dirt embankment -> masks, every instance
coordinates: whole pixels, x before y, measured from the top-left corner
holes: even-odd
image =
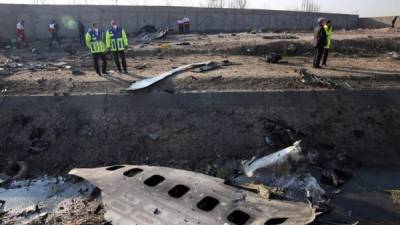
[[[264,141],[265,136],[275,123],[282,123],[300,132],[318,146],[330,146],[330,151],[343,150],[353,157],[368,165],[398,163],[399,155],[396,146],[398,145],[399,95],[398,91],[368,91],[306,92],[298,91],[293,92],[175,94],[147,94],[130,96],[120,95],[79,96],[63,97],[7,97],[0,106],[0,119],[2,143],[0,150],[4,160],[0,161],[2,169],[10,162],[25,161],[34,173],[42,172],[53,173],[64,172],[75,167],[89,167],[120,163],[169,165],[171,160],[181,162],[189,168],[202,159],[211,159],[219,155],[248,158],[259,153],[269,153],[277,149],[267,147]]]

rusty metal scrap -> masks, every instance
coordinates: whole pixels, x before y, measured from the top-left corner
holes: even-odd
[[[197,173],[186,171],[160,167],[138,166],[122,165],[92,169],[74,169],[69,173],[83,178],[89,181],[102,190],[102,198],[106,212],[106,219],[116,225],[138,224],[143,225],[195,225],[214,225],[218,224],[233,225],[253,225],[276,224],[295,225],[308,224],[315,219],[315,213],[309,204],[298,202],[292,202],[273,200],[266,200],[259,197],[254,193],[226,185],[223,180]]]

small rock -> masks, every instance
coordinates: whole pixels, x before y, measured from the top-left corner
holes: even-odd
[[[93,133],[93,129],[92,128],[88,126],[84,126],[81,130],[80,132],[80,136],[87,137],[92,137],[94,132]]]
[[[161,213],[161,212],[157,207],[153,212],[153,214],[158,215],[162,214]]]
[[[172,88],[166,88],[165,90],[164,88],[164,92],[171,94],[172,94],[176,91]]]
[[[138,70],[142,70],[148,67],[146,63],[142,64],[134,66],[134,68]]]
[[[187,46],[191,45],[190,42],[182,42],[175,45],[178,45],[183,46]]]
[[[72,75],[73,75],[77,76],[82,75],[86,74],[85,73],[79,70],[75,69],[73,71],[72,69],[72,73],[71,71]]]
[[[155,133],[151,133],[147,134],[147,137],[154,141],[158,140],[160,138],[159,134]]]
[[[278,54],[279,53],[272,52],[272,53],[267,55],[266,58],[266,62],[271,63],[279,63],[280,60],[282,60],[282,55]]]
[[[99,214],[99,213],[103,208],[103,206],[99,204],[94,211],[94,214]]]
[[[29,152],[32,153],[39,153],[45,151],[50,147],[51,143],[49,141],[41,139],[33,139],[30,147],[29,148]]]
[[[41,79],[37,80],[38,84],[43,85],[46,83],[47,79],[46,79],[42,77]]]
[[[6,201],[2,200],[0,200],[0,213],[4,211],[4,209]]]
[[[42,221],[47,219],[48,215],[48,213],[46,212],[44,212],[39,215],[39,219],[42,220]]]
[[[215,82],[213,81],[218,81],[223,79],[222,75],[221,75],[219,76],[218,76],[210,78],[210,81]]]

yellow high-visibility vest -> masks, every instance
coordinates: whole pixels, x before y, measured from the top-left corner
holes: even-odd
[[[102,53],[106,51],[105,45],[103,40],[104,38],[104,36],[102,32],[100,30],[97,34],[94,30],[90,30],[92,31],[87,32],[85,36],[85,39],[86,45],[91,51],[91,53]]]
[[[124,29],[120,27],[115,28],[117,29],[109,29],[106,34],[106,45],[107,49],[111,49],[111,51],[121,51],[125,50],[128,46],[128,41],[126,33]]]
[[[332,26],[328,27],[329,26],[325,25],[324,28],[325,31],[327,36],[327,45],[325,47],[326,49],[330,49],[331,47],[331,42],[333,30],[333,27]]]

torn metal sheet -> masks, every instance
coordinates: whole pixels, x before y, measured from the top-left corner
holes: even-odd
[[[210,63],[211,62],[198,62],[200,63],[195,63],[187,65],[182,66],[167,72],[161,74],[157,76],[139,81],[132,84],[127,90],[128,91],[133,91],[142,89],[154,84],[155,83],[160,81],[167,77],[175,74],[181,72],[192,69],[193,68],[206,65]]]
[[[73,169],[69,174],[81,177],[89,181],[100,189],[102,194],[102,199],[106,212],[105,218],[114,225],[138,224],[143,225],[213,225],[220,224],[253,225],[276,224],[295,225],[308,224],[315,219],[315,213],[309,204],[298,202],[292,202],[273,200],[266,200],[259,197],[254,193],[226,185],[223,180],[197,173],[186,171],[160,167],[138,166],[123,165],[91,169]]]
[[[300,145],[300,141],[296,141],[292,146],[258,159],[253,159],[244,163],[242,170],[246,177],[240,176],[234,178],[229,181],[236,186],[245,183],[257,183],[266,184],[273,187],[278,187],[285,191],[285,197],[289,199],[303,201],[310,198],[315,203],[324,200],[325,191],[319,184],[316,178],[309,173],[308,172],[296,170],[305,158]]]
[[[296,141],[293,146],[286,148],[282,150],[266,156],[259,159],[250,161],[244,164],[243,166],[243,170],[245,174],[249,177],[253,177],[255,171],[260,169],[262,168],[278,166],[278,165],[283,164],[288,162],[289,158],[294,159],[298,161],[301,157],[302,150],[300,146],[300,141]]]

